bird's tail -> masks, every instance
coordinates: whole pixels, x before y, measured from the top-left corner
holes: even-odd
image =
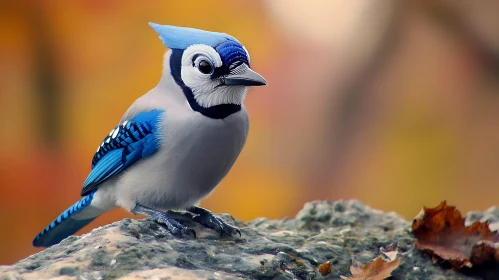
[[[33,241],[33,246],[38,247],[48,247],[58,243],[67,237],[71,235],[92,221],[104,212],[102,209],[92,206],[92,202],[94,198],[95,190],[75,203],[61,214],[50,224],[37,235]]]

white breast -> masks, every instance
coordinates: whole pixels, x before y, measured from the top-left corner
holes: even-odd
[[[246,140],[249,125],[247,111],[242,106],[242,110],[222,120],[211,119],[189,109],[181,108],[167,109],[161,124],[159,132],[164,134],[161,140],[161,147],[155,154],[148,158],[141,160],[124,172],[121,178],[116,180],[115,187],[117,195],[117,204],[131,211],[137,202],[145,206],[160,210],[185,208],[194,204],[211,192],[230,170],[242,149]]]

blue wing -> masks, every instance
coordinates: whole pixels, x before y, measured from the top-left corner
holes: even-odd
[[[155,153],[159,147],[159,142],[157,138],[157,126],[160,116],[165,112],[161,110],[152,110],[152,111],[141,113],[131,119],[124,122],[111,131],[109,135],[103,140],[92,160],[92,170],[84,183],[81,195],[84,196],[88,194],[98,187],[98,185],[127,168],[138,160],[149,156]]]

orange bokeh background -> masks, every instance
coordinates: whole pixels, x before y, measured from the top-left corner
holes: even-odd
[[[464,210],[482,210],[499,202],[499,35],[499,22],[494,14],[499,8],[494,1],[330,1],[326,0],[306,1],[287,0],[265,1],[226,0],[222,1],[23,1],[0,4],[0,124],[1,130],[0,171],[2,230],[0,234],[0,264],[10,264],[39,250],[31,246],[32,238],[60,213],[79,198],[80,188],[90,169],[91,160],[96,147],[134,100],[156,85],[161,75],[162,58],[165,48],[147,22],[187,26],[228,33],[238,38],[250,50],[252,66],[268,80],[269,86],[251,90],[246,103],[251,119],[250,135],[242,154],[229,174],[212,195],[201,203],[214,212],[227,212],[239,219],[250,220],[260,216],[272,218],[293,217],[307,200],[357,198],[374,207],[400,213],[410,220],[423,205],[434,206],[444,199]],[[132,215],[116,210],[101,217],[80,232],[87,232],[94,228]]]

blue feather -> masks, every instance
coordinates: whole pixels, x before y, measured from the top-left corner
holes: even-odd
[[[92,163],[92,170],[83,185],[81,196],[86,195],[98,187],[101,183],[122,171],[140,159],[151,155],[155,153],[159,147],[159,143],[156,135],[157,129],[157,124],[161,115],[165,111],[159,110],[154,110],[142,113],[116,127],[102,142],[94,156]]]
[[[229,35],[222,33],[206,31],[192,28],[171,26],[169,25],[160,25],[152,22],[148,24],[160,35],[159,38],[163,41],[164,45],[171,49],[179,49],[183,50],[192,45],[197,44],[204,44],[209,46],[214,47],[226,41],[231,41],[239,43],[235,38]]]
[[[246,51],[241,44],[231,41],[227,41],[222,43],[215,48],[219,54],[222,60],[223,64],[232,69],[244,63],[250,66],[249,59]]]
[[[74,233],[95,219],[100,213],[101,209],[89,207],[93,199],[99,185],[106,180],[122,171],[140,159],[151,155],[155,153],[159,147],[159,142],[157,138],[157,127],[160,117],[165,112],[161,110],[153,110],[151,111],[142,113],[116,127],[102,142],[94,156],[92,163],[92,171],[87,178],[82,189],[82,198],[62,213],[56,219],[37,235],[33,242],[34,247],[47,247],[58,243],[65,238]]]
[[[71,206],[61,214],[50,224],[38,234],[35,238],[33,242],[33,246],[38,247],[47,247],[59,243],[61,240],[74,233],[89,223],[97,217],[80,220],[75,220],[73,219],[69,222],[63,223],[73,217],[84,209],[89,206],[93,199],[96,190],[94,190]]]

